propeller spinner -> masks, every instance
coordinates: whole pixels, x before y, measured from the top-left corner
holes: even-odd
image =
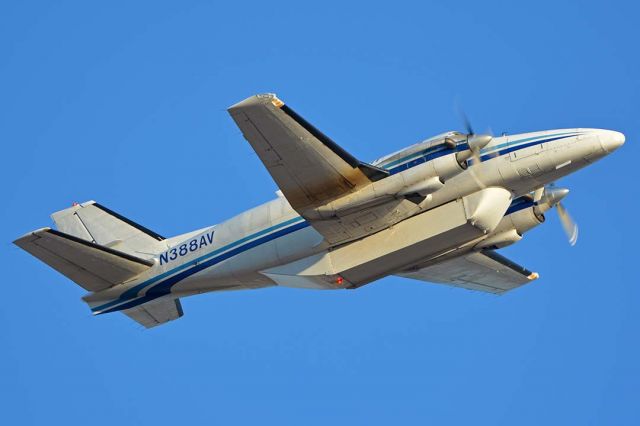
[[[477,164],[480,163],[480,151],[492,140],[493,136],[489,134],[476,134],[466,113],[460,108],[458,108],[458,112],[464,125],[467,136],[467,143],[469,147],[469,150],[458,153],[457,158],[460,162],[468,160],[469,158],[473,158],[473,164]]]

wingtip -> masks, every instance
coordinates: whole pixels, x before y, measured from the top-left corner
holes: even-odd
[[[276,108],[280,108],[286,104],[277,97],[275,93],[264,93],[262,94],[257,94],[249,97],[229,107],[228,111],[233,112],[231,111],[235,110],[248,107],[256,105],[264,105],[268,103],[273,104]]]
[[[532,272],[527,278],[531,281],[535,280],[539,278],[539,274],[536,272]]]
[[[52,228],[48,227],[44,227],[26,233],[19,237],[13,241],[13,244],[20,246],[20,243],[27,239],[29,239],[33,238],[37,234],[41,232],[50,230]]]

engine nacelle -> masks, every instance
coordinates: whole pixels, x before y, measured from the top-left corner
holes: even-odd
[[[535,207],[530,207],[515,212],[505,216],[498,226],[495,232],[503,231],[510,229],[514,229],[521,235],[544,222],[545,218],[543,214],[537,212]]]
[[[498,233],[493,233],[485,239],[476,245],[476,248],[481,249],[487,248],[492,249],[497,249],[502,248],[520,241],[523,237],[514,229],[509,230]]]
[[[544,222],[545,218],[543,214],[536,212],[536,207],[529,207],[504,216],[493,232],[485,239],[476,245],[477,248],[502,248],[521,240],[524,233]]]
[[[432,163],[436,176],[440,176],[441,180],[445,181],[458,174],[467,168],[467,164],[466,161],[459,162],[455,154],[449,154],[432,160],[428,163]]]
[[[352,211],[388,201],[393,198],[397,198],[416,193],[426,197],[443,187],[444,181],[463,171],[466,166],[458,162],[455,154],[451,153],[426,162],[372,183],[358,191],[332,201],[322,206],[304,213],[308,217],[316,216],[320,219],[328,219],[332,217],[345,215]]]
[[[421,195],[426,196],[435,192],[444,186],[444,183],[440,177],[436,176],[428,179],[423,180],[412,185],[406,186],[397,194],[403,196],[416,193]]]

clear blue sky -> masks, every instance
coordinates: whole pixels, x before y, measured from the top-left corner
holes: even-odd
[[[440,2],[445,4],[305,2],[78,2],[4,2],[0,9],[0,155],[3,287],[0,308],[0,410],[4,424],[266,424],[519,424],[640,424],[640,308],[637,266],[638,157],[640,76],[638,10],[634,2]],[[479,129],[513,133],[567,127],[598,127],[624,131],[628,142],[619,152],[561,182],[572,190],[566,203],[581,227],[579,245],[569,248],[555,215],[504,253],[542,275],[538,281],[501,298],[391,277],[356,291],[319,292],[280,288],[206,295],[184,299],[184,319],[146,332],[119,313],[93,318],[80,299],[84,291],[10,243],[28,230],[51,225],[48,215],[77,201],[96,200],[162,234],[173,235],[215,223],[272,198],[276,187],[224,109],[253,93],[273,91],[353,154],[368,161],[437,133],[462,128],[453,106],[458,99]]]

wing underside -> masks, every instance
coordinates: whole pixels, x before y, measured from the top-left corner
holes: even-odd
[[[476,252],[451,259],[424,268],[402,272],[395,275],[433,283],[444,284],[467,289],[497,294],[501,294],[530,282],[538,278],[538,274],[527,269],[513,262],[493,250],[488,250],[480,252]]]

